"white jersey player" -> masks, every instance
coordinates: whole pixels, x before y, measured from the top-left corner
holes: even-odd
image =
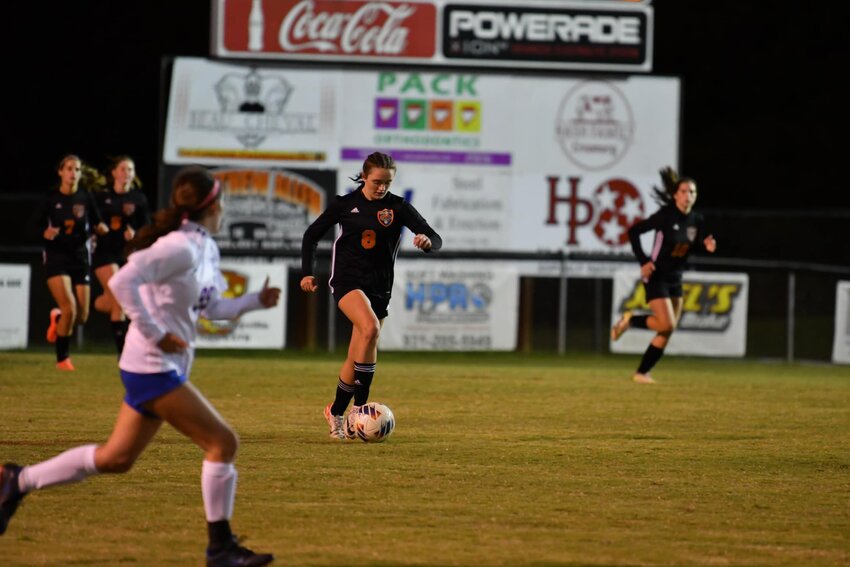
[[[120,473],[128,471],[165,421],[194,441],[205,453],[202,469],[202,492],[209,536],[206,565],[265,565],[273,560],[272,554],[258,554],[240,545],[231,531],[229,521],[233,511],[237,473],[233,463],[239,441],[232,429],[188,380],[193,357],[197,317],[202,313],[213,319],[234,318],[249,310],[273,307],[279,301],[280,289],[268,287],[268,281],[260,291],[234,300],[220,297],[226,286],[219,270],[219,251],[211,236],[220,229],[223,212],[219,182],[204,168],[192,167],[181,170],[175,177],[170,207],[157,212],[153,223],[141,229],[130,243],[135,250],[109,283],[112,292],[132,321],[118,367],[127,392],[112,433],[105,445],[82,445],[38,464],[23,467],[13,464],[3,465],[0,476],[0,535],[5,531],[22,498],[32,490],[77,481],[98,473]]]

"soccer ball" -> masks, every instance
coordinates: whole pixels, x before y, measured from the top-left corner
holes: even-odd
[[[370,402],[350,411],[348,418],[348,434],[350,438],[356,437],[367,443],[383,442],[392,434],[395,424],[394,414],[389,407],[383,404],[375,402]]]

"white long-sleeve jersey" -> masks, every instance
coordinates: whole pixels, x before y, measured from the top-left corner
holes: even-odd
[[[258,293],[247,294],[233,299],[219,297],[228,287],[220,271],[220,254],[217,244],[203,227],[191,221],[184,221],[180,228],[160,238],[151,247],[132,253],[127,262],[109,281],[111,291],[131,321],[119,365],[122,370],[138,373],[157,373],[172,370],[188,376],[192,366],[197,330],[197,320],[200,314],[211,320],[234,319],[248,311],[263,308]],[[165,353],[156,345],[168,332],[177,335],[189,345],[182,353]]]

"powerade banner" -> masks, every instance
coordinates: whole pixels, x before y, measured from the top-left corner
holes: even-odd
[[[551,67],[591,70],[651,71],[651,7],[618,6],[615,10],[609,6],[589,7],[580,3],[559,7],[531,1],[503,3],[497,1],[484,4],[462,3],[446,3],[442,15],[442,55],[452,62],[462,62],[469,65]]]
[[[836,363],[850,364],[850,281],[839,281],[836,290],[836,300],[835,323],[834,338],[832,356],[832,361]]]
[[[396,264],[392,298],[380,337],[380,349],[385,350],[423,350],[438,351],[515,350],[517,338],[518,289],[519,276],[516,269],[508,263],[478,261],[452,262],[426,258],[421,260],[400,259]]]
[[[277,287],[281,289],[281,296],[278,305],[274,308],[251,311],[234,321],[215,321],[200,317],[198,321],[198,335],[196,345],[200,348],[276,349],[284,348],[286,343],[285,338],[287,310],[287,265],[282,263],[256,264],[227,260],[221,262],[221,271],[229,287],[222,297],[235,298],[250,293],[260,291],[267,277],[269,278],[269,287]]]
[[[28,335],[28,330],[31,269],[29,265],[11,264],[0,264],[0,305],[3,305],[3,315],[0,319],[0,349],[23,349],[27,347]]]
[[[748,275],[743,273],[685,272],[683,280],[683,311],[678,325],[664,352],[668,354],[714,356],[721,357],[743,357],[746,353],[746,338],[748,295]],[[633,268],[616,272],[613,279],[612,310],[612,326],[625,310],[630,310],[639,314],[651,314],[645,295],[645,290],[638,270]],[[631,328],[618,341],[609,343],[611,351],[617,353],[643,353],[655,335],[654,331]]]

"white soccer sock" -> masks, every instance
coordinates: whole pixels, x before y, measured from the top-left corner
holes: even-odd
[[[233,463],[227,463],[213,462],[204,460],[202,468],[202,493],[207,522],[213,522],[230,519],[233,512],[237,478],[238,474]]]
[[[66,451],[46,461],[34,465],[24,466],[19,476],[19,488],[23,493],[52,486],[82,481],[87,477],[98,473],[95,464],[95,451],[98,445],[92,444],[77,447]]]

